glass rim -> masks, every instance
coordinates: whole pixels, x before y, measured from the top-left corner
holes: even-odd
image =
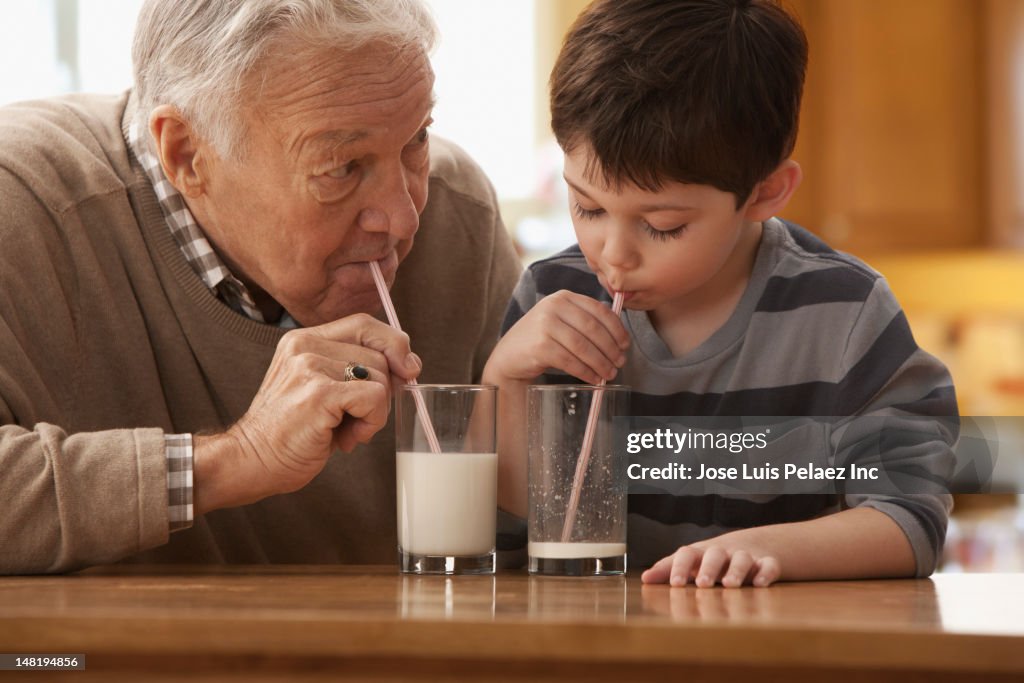
[[[451,391],[455,390],[470,391],[495,391],[498,389],[497,385],[489,384],[466,384],[418,383],[414,385],[408,384],[402,384],[401,389],[405,391]]]
[[[631,391],[631,387],[627,385],[610,384],[606,385],[578,384],[535,384],[528,387],[528,391],[593,391],[600,390],[618,392],[627,391]]]

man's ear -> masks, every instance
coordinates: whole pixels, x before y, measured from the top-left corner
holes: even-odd
[[[177,109],[169,105],[160,105],[154,109],[150,116],[149,126],[155,145],[155,150],[165,175],[178,192],[187,197],[194,198],[204,193],[204,175],[202,171],[202,161],[201,142],[188,122]]]
[[[763,221],[776,215],[782,211],[802,181],[802,171],[798,163],[790,159],[786,159],[767,177],[756,185],[744,211],[744,218],[749,221]]]

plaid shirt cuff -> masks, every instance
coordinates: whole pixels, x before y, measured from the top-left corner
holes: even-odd
[[[183,434],[171,435],[165,434],[165,442],[167,462],[168,510],[169,532],[190,528],[193,523],[193,454],[191,434]]]

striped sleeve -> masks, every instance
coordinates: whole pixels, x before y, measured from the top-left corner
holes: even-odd
[[[600,284],[597,278],[586,266],[579,245],[574,245],[551,257],[535,262],[524,271],[514,291],[501,328],[501,334],[505,333],[534,306],[543,298],[558,291],[567,290],[610,304],[612,299]]]
[[[878,278],[866,299],[844,348],[842,369],[845,373],[838,393],[839,409],[835,415],[854,416],[834,428],[831,445],[837,462],[847,466],[866,462],[881,463],[889,480],[898,483],[901,493],[845,495],[845,506],[874,508],[894,519],[909,540],[915,556],[917,577],[932,574],[941,556],[952,499],[947,490],[954,469],[954,447],[959,434],[958,408],[951,378],[943,364],[917,346],[906,319],[884,279]]]
[[[536,301],[535,288],[530,270],[526,270],[522,275],[514,291],[511,299],[507,307],[500,331],[502,336],[510,330],[525,314]]]

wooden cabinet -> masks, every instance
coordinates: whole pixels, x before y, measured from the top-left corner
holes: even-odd
[[[810,60],[795,158],[804,167],[804,183],[783,215],[821,235],[835,247],[862,255],[908,251],[1024,246],[1024,0],[782,0],[803,23],[810,43]],[[555,27],[544,42],[555,49],[539,61],[545,78],[564,30],[588,0],[537,0],[539,23]]]
[[[799,141],[794,156],[805,170],[805,181],[784,215],[820,234],[835,247],[861,254],[897,249],[968,247],[984,244],[986,237],[984,94],[982,35],[985,3],[974,0],[793,0],[790,4],[804,24],[811,48]]]
[[[988,175],[987,199],[990,210],[990,224],[989,243],[995,246],[1024,248],[1024,3],[1019,0],[986,0],[985,35],[986,84],[987,88],[985,121],[987,133]]]

